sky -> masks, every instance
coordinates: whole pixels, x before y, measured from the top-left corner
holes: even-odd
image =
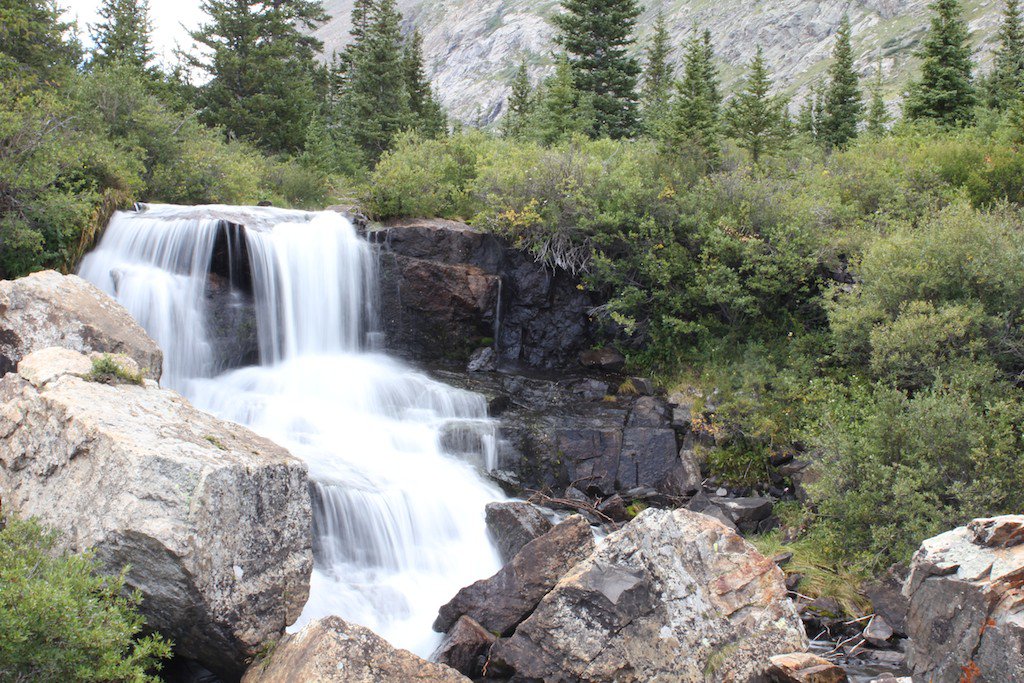
[[[186,47],[191,43],[188,37],[188,31],[195,28],[202,22],[204,15],[200,9],[200,0],[150,0],[150,15],[152,20],[154,49],[159,61],[170,63],[174,61],[173,52],[177,44]],[[97,12],[102,0],[58,0],[59,5],[66,8],[66,16],[70,19],[77,19],[80,33],[85,44],[90,45],[88,25],[98,23]]]

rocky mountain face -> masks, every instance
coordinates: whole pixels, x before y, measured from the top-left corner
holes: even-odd
[[[888,98],[894,102],[917,67],[913,55],[928,25],[928,0],[869,0],[812,2],[805,0],[775,0],[768,2],[685,0],[643,1],[645,11],[639,21],[639,48],[648,40],[659,6],[665,13],[676,47],[672,59],[680,66],[684,46],[696,26],[712,31],[721,73],[727,89],[743,75],[742,66],[752,59],[757,44],[763,45],[778,88],[800,100],[825,74],[834,36],[843,12],[850,13],[857,64],[864,78],[871,76],[877,63],[881,63]],[[533,79],[537,82],[550,71],[554,32],[547,19],[560,8],[558,0],[397,0],[409,30],[415,27],[423,34],[425,58],[438,95],[451,114],[464,122],[486,124],[501,117],[512,74],[523,59],[530,65]],[[988,62],[1003,5],[999,0],[965,0],[964,6],[981,63]],[[326,0],[325,5],[333,19],[317,31],[329,54],[342,48],[348,39],[353,0]]]

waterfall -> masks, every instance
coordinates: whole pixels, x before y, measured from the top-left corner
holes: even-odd
[[[371,250],[342,216],[332,212],[300,212],[266,208],[148,206],[143,211],[116,213],[98,248],[85,258],[79,273],[121,301],[165,350],[165,383],[184,393],[199,408],[245,425],[283,445],[308,464],[311,479],[315,562],[310,599],[294,629],[317,617],[335,614],[373,629],[396,645],[427,656],[439,640],[429,629],[439,607],[460,588],[497,570],[501,564],[487,537],[483,506],[504,496],[481,473],[494,465],[496,432],[482,396],[444,385],[370,348],[376,329],[376,272]],[[255,304],[260,364],[214,372],[224,364],[209,341],[210,309],[206,294],[214,252],[228,225],[244,225],[244,251],[227,239],[228,263],[235,263],[245,251]]]

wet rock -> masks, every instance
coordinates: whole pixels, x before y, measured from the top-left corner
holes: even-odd
[[[524,502],[489,503],[485,509],[486,524],[493,540],[497,546],[503,562],[507,562],[529,543],[551,529],[553,524],[534,505]]]
[[[669,511],[648,509],[620,530],[610,534],[592,554],[567,573],[511,638],[499,640],[491,650],[491,665],[496,672],[514,674],[518,680],[586,680],[595,682],[749,680],[766,673],[771,655],[806,649],[807,640],[792,603],[787,599],[781,571],[731,530],[711,518],[684,510]]]
[[[468,362],[467,367],[467,372],[494,372],[497,368],[497,357],[493,347],[485,347],[478,349],[472,353]]]
[[[611,373],[619,373],[625,366],[625,359],[619,352],[614,349],[608,348],[583,351],[579,353],[579,364],[585,368],[595,370]]]
[[[911,640],[909,662],[913,679],[937,683],[955,683],[968,676],[977,681],[1024,681],[1024,547],[1019,540],[1024,531],[1024,515],[1011,515],[989,519],[980,519],[925,541],[914,556],[903,592],[910,599],[906,630]]]
[[[486,629],[497,634],[509,634],[527,617],[563,574],[592,551],[594,543],[589,523],[577,514],[570,517],[524,547],[495,575],[464,588],[448,603],[441,608],[433,626],[435,631],[448,632],[461,615],[469,616]]]
[[[254,663],[245,674],[242,683],[306,683],[314,681],[321,683],[468,683],[468,679],[445,665],[426,661],[407,651],[395,648],[370,630],[347,622],[335,615],[311,623],[297,633],[288,635],[279,642],[267,659]]]
[[[801,652],[773,656],[770,660],[771,665],[768,671],[768,678],[771,683],[846,683],[848,678],[844,670],[839,666],[821,657],[810,653]]]
[[[156,344],[122,306],[91,284],[74,275],[62,275],[54,271],[44,271],[11,281],[0,281],[0,376],[14,370],[20,361],[34,351],[50,347],[60,347],[88,354],[93,352],[123,354],[133,358],[151,379],[160,379],[162,364],[162,353]]]
[[[464,615],[460,617],[431,657],[431,660],[450,667],[471,678],[477,678],[482,676],[490,648],[496,640],[495,636],[470,617]]]
[[[881,648],[885,648],[890,646],[889,641],[894,635],[894,630],[883,617],[876,615],[869,622],[863,632],[863,636],[871,645]]]
[[[672,468],[662,488],[665,493],[676,496],[685,496],[700,490],[703,479],[698,458],[695,451],[684,448],[679,451],[678,459]]]
[[[26,375],[9,374],[0,381],[0,495],[5,509],[31,516],[60,531],[63,545],[74,552],[92,548],[106,570],[115,573],[130,564],[126,585],[142,593],[141,611],[148,626],[172,638],[177,653],[229,678],[239,676],[248,660],[296,619],[307,599],[312,565],[310,504],[306,466],[279,446],[234,423],[222,421],[196,409],[174,392],[158,388],[150,379],[144,385],[99,383],[81,378],[89,359],[66,349],[51,349],[33,353],[20,362]]]

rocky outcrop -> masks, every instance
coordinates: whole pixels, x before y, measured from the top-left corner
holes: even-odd
[[[267,659],[256,663],[244,674],[243,683],[467,683],[469,680],[447,666],[426,661],[407,651],[395,648],[370,630],[332,616],[311,623],[295,634],[288,635],[279,642]]]
[[[498,549],[503,561],[508,563],[525,545],[552,529],[552,523],[532,504],[518,501],[487,504],[485,511],[485,516],[488,530]]]
[[[448,603],[441,607],[433,626],[436,631],[448,632],[461,615],[469,616],[487,630],[497,634],[509,634],[528,616],[564,573],[593,550],[594,543],[590,526],[581,516],[572,516],[528,544],[495,575],[464,588]]]
[[[275,639],[297,618],[307,598],[312,561],[310,507],[306,467],[279,446],[235,424],[222,421],[195,409],[177,394],[148,381],[141,385],[100,383],[86,379],[93,365],[85,356],[65,349],[46,349],[22,359],[19,370],[0,379],[0,494],[5,509],[36,518],[61,532],[64,545],[75,552],[94,547],[98,558],[110,572],[130,564],[126,584],[144,595],[141,608],[148,626],[172,638],[178,655],[195,660],[226,677],[237,677],[262,646]]]
[[[667,511],[649,509],[603,541],[596,551],[569,571],[509,639],[500,640],[491,650],[490,666],[494,672],[513,672],[518,679],[610,681],[751,681],[766,674],[772,655],[805,650],[808,642],[794,607],[787,598],[782,572],[734,532],[709,517],[683,510]]]
[[[909,658],[913,679],[938,683],[956,683],[964,680],[980,682],[1024,681],[1024,514],[978,520],[925,541],[914,556],[904,591],[909,600],[906,630],[912,642]]]
[[[20,361],[34,351],[50,347],[60,347],[88,354],[94,352],[124,354],[134,359],[150,378],[160,379],[162,363],[162,351],[122,306],[88,282],[74,275],[62,275],[54,271],[44,271],[11,281],[0,281],[0,376],[14,371]]]
[[[479,232],[462,223],[437,219],[399,221],[368,233],[367,238],[381,248],[380,267],[382,321],[388,350],[419,361],[449,360],[464,363],[477,347],[494,346],[500,363],[546,368],[575,366],[577,354],[591,345],[593,334],[588,313],[595,303],[577,287],[578,281],[563,270],[552,272],[523,251],[513,248],[501,238]]]

